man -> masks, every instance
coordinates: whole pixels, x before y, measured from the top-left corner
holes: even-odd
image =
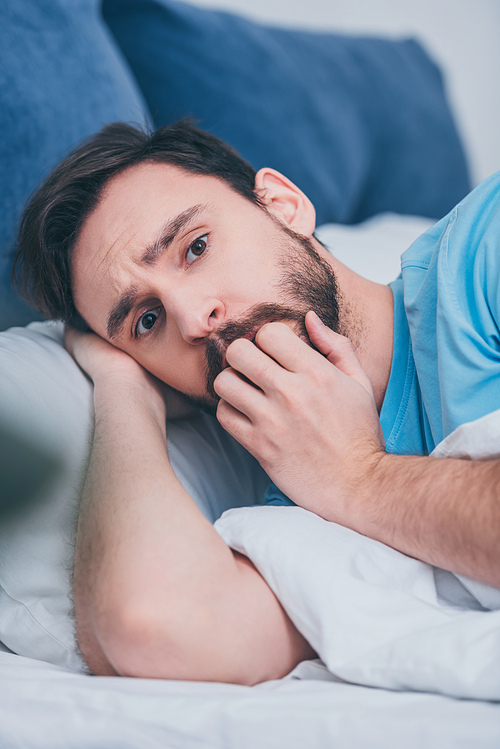
[[[21,224],[18,263],[25,292],[48,316],[62,319],[81,329],[68,334],[68,347],[94,382],[96,425],[92,456],[81,505],[75,565],[75,598],[79,644],[88,664],[95,673],[231,681],[250,683],[280,676],[312,653],[250,561],[229,550],[180,485],[169,464],[166,445],[164,383],[215,412],[222,426],[256,457],[279,490],[297,504],[430,563],[499,586],[500,462],[437,460],[424,456],[457,425],[500,407],[500,364],[497,241],[500,232],[498,177],[467,202],[417,242],[403,258],[404,277],[388,287],[367,281],[337,262],[314,237],[315,215],[310,201],[294,184],[270,168],[255,172],[224,144],[183,122],[149,136],[123,124],[109,127],[86,143],[54,171],[29,204]]]

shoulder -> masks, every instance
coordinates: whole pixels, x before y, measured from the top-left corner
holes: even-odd
[[[456,311],[473,308],[477,300],[490,297],[494,307],[498,307],[498,290],[500,278],[500,172],[497,172],[479,185],[468,195],[446,216],[417,239],[403,255],[401,263],[404,282],[405,306],[410,309],[424,299],[437,303],[438,297],[445,293],[454,303]]]

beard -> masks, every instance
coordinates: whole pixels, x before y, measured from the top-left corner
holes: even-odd
[[[253,306],[240,318],[228,322],[217,330],[215,334],[208,339],[205,351],[206,364],[205,373],[206,396],[200,398],[186,397],[189,401],[204,411],[214,415],[216,411],[219,398],[214,389],[214,381],[222,370],[226,350],[231,343],[239,338],[248,338],[252,340],[261,326],[269,322],[292,322],[294,330],[299,337],[312,347],[305,324],[305,315],[310,310],[315,311],[324,324],[336,332],[340,332],[339,309],[339,292],[335,274],[332,268],[318,253],[310,240],[285,226],[280,225],[280,230],[283,234],[282,249],[284,260],[280,262],[283,272],[276,286],[277,294],[283,303],[263,303]]]

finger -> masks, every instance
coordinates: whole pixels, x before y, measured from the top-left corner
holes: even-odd
[[[214,389],[217,395],[235,409],[251,420],[253,420],[262,410],[265,406],[264,402],[265,396],[262,390],[254,385],[244,376],[229,366],[221,372],[214,381]]]
[[[303,372],[306,365],[312,365],[317,358],[317,353],[288,325],[282,322],[271,322],[264,325],[259,329],[255,337],[255,344],[259,349],[277,362],[281,368],[291,372]]]
[[[276,388],[285,370],[279,363],[248,339],[238,339],[229,345],[226,351],[226,359],[230,368],[244,377],[254,388],[258,388],[266,394]],[[223,374],[225,370],[219,376]]]
[[[314,311],[309,311],[306,316],[305,320],[308,333],[311,341],[316,347],[327,359],[332,364],[345,374],[355,379],[366,388],[371,389],[371,382],[361,366],[354,349],[349,339],[337,333],[323,323]]]
[[[252,431],[252,423],[248,418],[229,403],[221,398],[217,407],[216,417],[223,428],[246,449],[250,451],[250,438]]]

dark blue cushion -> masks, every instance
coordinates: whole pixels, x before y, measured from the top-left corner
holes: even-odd
[[[123,120],[143,121],[145,104],[108,28],[101,20],[99,0],[2,0],[0,8],[0,329],[38,318],[12,291],[10,281],[12,245],[20,212],[27,197],[47,171],[65,155],[72,146],[110,121]]]
[[[445,96],[440,72],[417,42],[314,33],[265,27],[225,12],[208,11],[172,0],[104,0],[103,13],[135,74],[158,126],[190,114],[205,128],[232,144],[254,167],[271,166],[283,172],[305,191],[316,206],[319,224],[328,221],[354,223],[383,210],[442,217],[470,188],[464,155]]]

